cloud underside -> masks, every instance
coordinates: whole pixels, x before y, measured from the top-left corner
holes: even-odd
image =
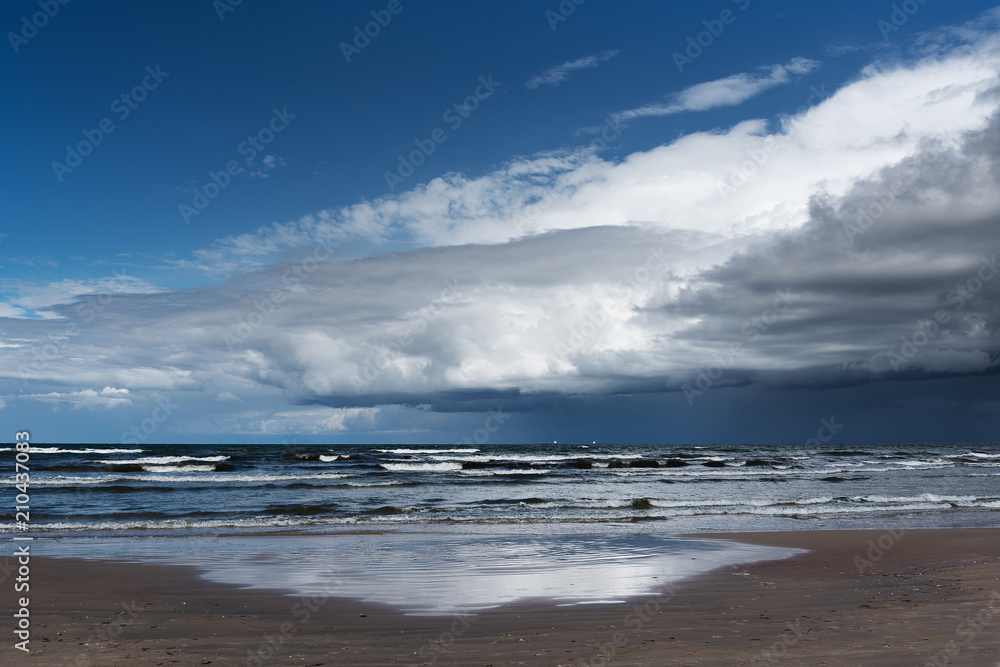
[[[36,381],[64,386],[63,395],[109,385],[131,388],[132,394],[73,395],[81,407],[104,409],[153,391],[202,391],[217,407],[233,409],[227,429],[342,429],[374,419],[373,405],[426,405],[452,411],[497,395],[518,401],[555,396],[684,391],[760,385],[822,387],[992,372],[997,367],[1000,326],[1000,277],[993,268],[1000,245],[1000,147],[995,44],[984,39],[974,51],[939,55],[904,67],[867,69],[859,79],[769,133],[765,122],[751,119],[722,132],[694,134],[612,164],[589,152],[549,154],[512,162],[477,179],[449,174],[401,195],[330,211],[223,240],[191,261],[233,274],[216,286],[175,292],[118,294],[90,322],[81,321],[75,303],[46,306],[58,319],[6,319],[2,372],[13,384],[26,372]],[[240,398],[259,391],[281,393],[287,405],[329,406],[275,414],[272,423],[249,415]],[[352,258],[337,254],[341,243],[399,241],[422,246],[414,250]],[[43,364],[31,355],[75,322],[79,327]]]

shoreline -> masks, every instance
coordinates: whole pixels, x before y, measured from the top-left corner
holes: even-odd
[[[345,598],[297,597],[280,590],[248,589],[204,580],[193,567],[40,557],[32,558],[31,655],[13,649],[13,633],[0,648],[4,661],[35,665],[233,664],[316,665],[682,665],[854,665],[943,664],[994,665],[1000,655],[1000,528],[964,529],[848,530],[680,535],[807,550],[786,559],[723,568],[695,576],[620,604],[555,605],[546,600],[524,600],[471,615],[407,616],[392,607]],[[16,594],[7,585],[2,608],[11,620]]]

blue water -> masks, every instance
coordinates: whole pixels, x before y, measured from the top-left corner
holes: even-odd
[[[452,530],[475,532],[498,526],[535,525],[617,526],[657,533],[905,526],[943,527],[996,526],[1000,517],[1000,448],[996,444],[858,445],[825,449],[798,446],[544,445],[469,446],[283,446],[277,445],[35,446],[31,455],[31,532],[40,535],[190,535],[279,531],[324,532],[365,529]],[[4,510],[6,531],[14,520],[12,507]]]

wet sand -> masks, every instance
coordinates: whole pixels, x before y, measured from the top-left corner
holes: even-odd
[[[206,581],[192,568],[33,557],[31,561],[31,654],[14,649],[13,618],[15,599],[11,577],[3,585],[0,610],[8,620],[0,655],[2,664],[47,665],[480,665],[877,665],[997,665],[1000,660],[1000,528],[888,531],[821,531],[702,535],[754,544],[802,548],[810,551],[792,558],[718,570],[619,604],[555,606],[543,600],[525,601],[465,617],[406,616],[391,608],[350,599],[293,597],[277,590],[243,589]]]

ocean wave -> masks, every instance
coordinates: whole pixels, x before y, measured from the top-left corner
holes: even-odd
[[[851,501],[862,503],[877,503],[886,504],[920,502],[947,503],[962,503],[973,502],[979,500],[993,500],[998,498],[982,498],[975,496],[964,495],[960,496],[954,495],[941,495],[930,493],[926,493],[913,496],[875,495],[854,496],[850,498]]]
[[[215,472],[216,467],[213,465],[147,465],[141,465],[143,470],[153,473],[178,472]]]
[[[379,523],[411,524],[415,525],[461,523],[483,524],[610,523],[630,522],[639,519],[663,520],[708,517],[766,516],[799,519],[817,519],[847,517],[906,517],[916,513],[941,511],[941,505],[933,502],[916,502],[892,505],[818,504],[750,504],[696,505],[672,508],[657,507],[654,502],[639,498],[613,508],[597,508],[568,515],[556,508],[520,503],[517,508],[532,510],[512,512],[503,507],[499,513],[469,513],[462,509],[443,508],[435,512],[420,511],[416,508],[385,505],[359,512],[331,515],[338,510],[333,506],[305,505],[263,510],[261,516],[233,518],[218,517],[207,518],[205,513],[197,513],[187,517],[169,518],[136,518],[131,520],[125,515],[118,521],[57,521],[49,523],[33,523],[32,529],[39,532],[190,530],[297,528]],[[961,507],[965,510],[994,511],[1000,509],[1000,500],[980,500]]]
[[[384,469],[393,472],[449,472],[463,469],[461,464],[452,462],[424,463],[389,463],[388,462],[378,464]]]
[[[475,453],[481,451],[476,448],[430,449],[395,448],[397,449],[379,449],[373,450],[381,453],[404,454],[433,454],[456,453]]]
[[[429,456],[429,460],[442,461],[487,462],[551,463],[584,459],[594,460],[629,459],[643,458],[641,454],[587,454],[582,457],[579,453],[569,454],[510,454],[497,452],[489,454],[479,454],[471,456]]]
[[[200,474],[196,476],[165,476],[153,473],[141,474],[111,474],[84,477],[60,476],[45,478],[33,478],[30,484],[38,486],[63,486],[96,485],[125,481],[156,482],[232,483],[259,483],[266,484],[278,482],[293,482],[301,480],[333,480],[351,477],[346,474],[330,472],[307,474],[232,474],[222,473]]]
[[[68,449],[56,447],[45,447],[31,446],[30,450],[32,453],[47,454],[106,454],[129,453],[141,453],[146,450],[141,449],[97,448]]]
[[[360,488],[396,486],[405,485],[412,485],[416,484],[415,482],[398,480],[400,481],[359,482],[347,482],[335,485],[336,486],[342,486]]]
[[[472,476],[470,477],[483,476],[512,475],[542,475],[551,473],[551,469],[505,469],[501,470],[489,469],[464,469],[460,471],[463,476]]]
[[[189,461],[212,462],[217,462],[229,460],[229,456],[218,455],[220,456],[194,457],[196,456],[159,456],[145,457],[133,459],[109,460],[101,460],[96,462],[101,464],[116,465],[170,464],[181,463]]]

